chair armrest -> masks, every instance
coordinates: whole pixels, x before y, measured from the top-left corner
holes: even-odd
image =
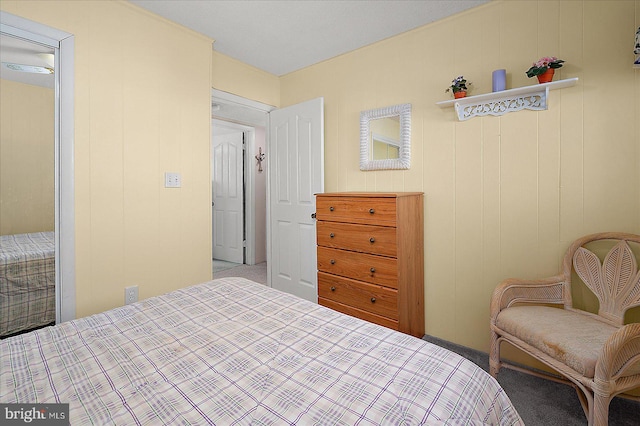
[[[515,303],[556,304],[564,305],[563,294],[564,278],[563,274],[551,277],[537,280],[525,280],[513,278],[507,279],[498,284],[493,293],[491,300],[491,319],[493,323],[501,310],[505,309]]]
[[[632,375],[640,375],[640,323],[632,323],[623,326],[611,335],[605,343],[596,364],[594,382],[600,389],[611,389],[615,381],[620,377]]]

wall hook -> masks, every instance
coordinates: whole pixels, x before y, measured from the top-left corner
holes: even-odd
[[[265,158],[265,154],[263,152],[262,154],[262,149],[263,148],[259,147],[259,154],[255,156],[255,157],[258,162],[258,172],[262,172],[263,171],[262,164],[262,160],[263,162]]]

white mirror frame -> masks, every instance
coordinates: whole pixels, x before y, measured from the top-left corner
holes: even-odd
[[[411,148],[410,144],[411,134],[411,104],[400,104],[393,106],[365,111],[362,111],[360,115],[360,170],[366,171],[373,170],[405,170],[410,168]],[[398,159],[371,160],[371,140],[370,120],[385,118],[399,115],[400,121],[400,153]]]

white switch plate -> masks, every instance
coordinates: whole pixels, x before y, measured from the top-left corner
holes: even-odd
[[[165,187],[168,188],[180,188],[181,186],[181,177],[180,173],[175,173],[165,172]]]

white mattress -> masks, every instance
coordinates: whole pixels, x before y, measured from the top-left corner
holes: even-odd
[[[0,402],[70,403],[70,424],[129,425],[135,424],[300,425],[364,425],[473,424],[514,425],[523,423],[500,385],[482,369],[458,355],[417,338],[372,324],[241,278],[224,278],[184,289],[95,315],[0,341]]]

